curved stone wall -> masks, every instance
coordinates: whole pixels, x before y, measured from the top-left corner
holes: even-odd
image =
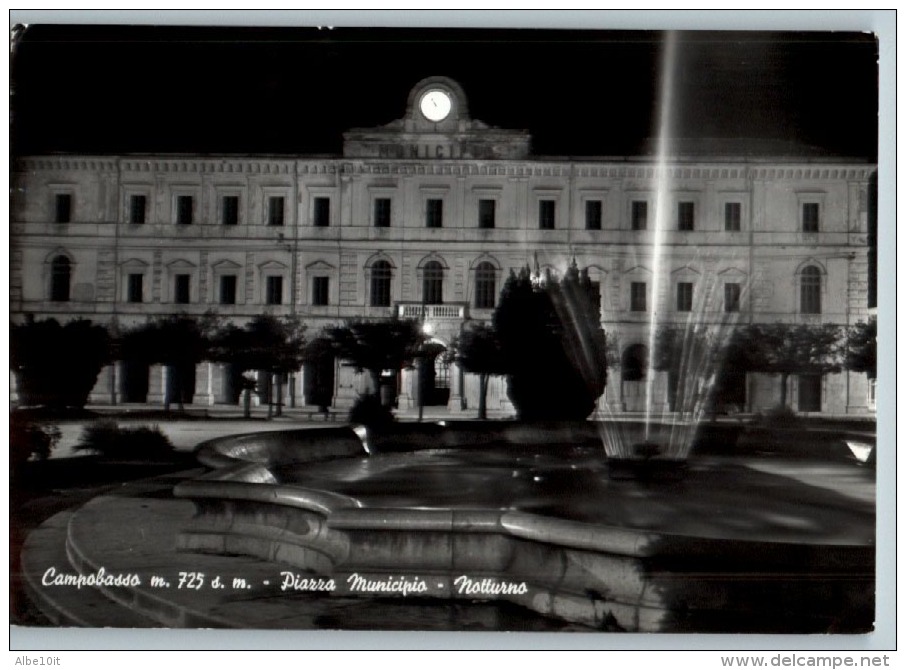
[[[506,509],[471,509],[366,507],[354,497],[312,487],[279,483],[273,471],[281,466],[360,456],[365,452],[405,451],[429,448],[479,448],[494,442],[536,445],[540,451],[564,443],[599,439],[594,425],[532,426],[486,423],[455,425],[403,425],[394,435],[376,439],[350,428],[294,431],[225,438],[203,445],[199,460],[216,470],[201,478],[178,485],[175,495],[193,500],[198,515],[179,537],[180,550],[249,555],[333,578],[337,594],[371,597],[432,597],[470,600],[505,599],[541,613],[598,628],[639,631],[718,630],[742,631],[794,621],[797,630],[822,631],[832,628],[835,612],[869,608],[862,600],[873,583],[874,550],[873,543],[771,542],[713,538],[595,524]]]

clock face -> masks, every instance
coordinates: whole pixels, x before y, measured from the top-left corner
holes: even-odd
[[[420,109],[423,115],[429,120],[435,122],[441,121],[447,117],[451,111],[452,103],[449,94],[441,90],[430,90],[423,95],[420,102]]]

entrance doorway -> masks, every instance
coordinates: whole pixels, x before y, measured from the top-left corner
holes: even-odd
[[[143,362],[131,360],[126,360],[121,362],[120,392],[121,402],[126,403],[146,403],[147,399],[149,384],[149,365]]]

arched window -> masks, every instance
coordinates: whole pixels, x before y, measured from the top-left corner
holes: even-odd
[[[443,266],[437,261],[430,261],[424,265],[423,272],[423,300],[425,304],[443,304]]]
[[[389,262],[380,259],[371,265],[371,306],[376,307],[386,307],[391,305],[391,290],[392,268]]]
[[[497,293],[496,288],[496,272],[494,266],[489,262],[485,261],[478,264],[475,270],[475,307],[479,309],[491,309],[495,307],[496,297]]]
[[[819,268],[814,266],[807,266],[801,271],[800,286],[800,311],[804,314],[821,314],[821,272]]]
[[[50,297],[51,301],[58,302],[68,302],[70,298],[71,270],[71,261],[66,257],[61,255],[53,259],[51,266],[51,276]]]

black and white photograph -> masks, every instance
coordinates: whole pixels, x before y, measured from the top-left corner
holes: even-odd
[[[559,633],[558,639],[633,633],[867,635],[877,628],[877,450],[877,417],[879,40],[868,31],[663,30],[516,28],[46,24],[13,27],[10,78],[10,623],[21,628],[193,629]]]

